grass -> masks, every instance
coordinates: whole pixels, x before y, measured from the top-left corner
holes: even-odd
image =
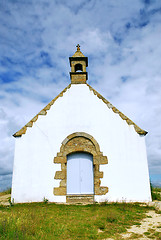
[[[62,239],[98,239],[96,240],[107,238],[121,239],[119,234],[127,231],[125,230],[134,224],[138,225],[141,220],[145,217],[145,213],[152,208],[142,205],[136,203],[132,204],[126,203],[99,204],[87,205],[60,205],[52,203],[47,203],[16,204],[11,207],[0,206],[0,239],[11,239],[28,240],[37,239],[42,240],[55,239],[53,240]]]
[[[0,192],[0,196],[6,195],[7,194],[11,194],[11,188],[8,188],[8,189],[2,192]]]
[[[153,202],[155,200],[161,201],[161,188],[155,187],[154,188],[151,184],[151,193]]]
[[[145,235],[151,239],[161,239],[161,232],[156,231],[156,229],[149,229],[148,231],[143,234]]]

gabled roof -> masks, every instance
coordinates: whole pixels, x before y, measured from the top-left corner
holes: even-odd
[[[139,127],[131,120],[121,112],[115,107],[107,100],[93,88],[88,84],[86,82],[86,84],[93,93],[106,104],[109,109],[112,109],[113,112],[117,114],[119,114],[120,117],[127,122],[128,125],[133,125],[136,132],[141,135],[145,135],[148,133]],[[58,98],[63,96],[63,95],[71,86],[71,84],[70,84],[58,95],[48,104],[33,118],[23,127],[12,136],[17,137],[19,137],[23,135],[21,134],[25,134],[28,127],[32,127],[34,122],[36,122],[38,118],[39,115],[46,115],[48,110],[50,110],[50,108]]]

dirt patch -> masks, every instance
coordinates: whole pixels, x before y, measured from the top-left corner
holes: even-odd
[[[0,204],[3,205],[10,205],[9,200],[11,196],[11,194],[6,194],[8,195],[4,195],[0,196]]]
[[[155,207],[155,209],[159,210],[160,212],[161,210],[161,201],[155,201],[151,202],[147,205]]]
[[[148,240],[152,239],[161,240],[161,201],[156,201],[148,203],[149,206],[153,206],[158,211],[152,210],[147,213],[146,214],[146,218],[145,218],[141,221],[139,225],[133,225],[131,228],[127,229],[127,232],[123,234],[119,234],[121,235],[116,239],[129,239],[127,240],[136,239],[142,240],[146,239]],[[117,238],[115,238],[109,238],[105,240],[113,240]]]
[[[137,238],[141,240],[142,239],[153,239],[151,238],[157,239],[161,239],[161,214],[157,213],[154,211],[150,211],[146,214],[147,216],[147,217],[143,219],[143,220],[140,225],[133,225],[129,230],[128,228],[127,233],[123,234],[121,234],[121,237],[124,239],[132,239]]]

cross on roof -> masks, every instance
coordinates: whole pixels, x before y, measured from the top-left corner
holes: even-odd
[[[77,45],[76,48],[77,46],[77,51],[80,51],[80,45],[78,43]]]

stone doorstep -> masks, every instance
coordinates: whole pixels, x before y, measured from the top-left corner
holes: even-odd
[[[73,204],[81,203],[82,204],[93,204],[94,202],[94,196],[93,194],[89,194],[79,195],[74,194],[72,195],[67,195],[66,198],[66,203]]]

